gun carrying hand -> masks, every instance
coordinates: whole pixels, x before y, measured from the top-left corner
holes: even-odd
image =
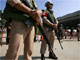
[[[38,10],[35,9],[31,11],[30,16],[36,21],[38,25],[42,25],[40,17],[42,15],[42,11],[37,9]]]
[[[53,26],[51,26],[55,29],[53,30],[57,30],[57,24],[53,24]]]

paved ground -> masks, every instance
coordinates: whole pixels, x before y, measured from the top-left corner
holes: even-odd
[[[62,42],[63,47],[64,49],[63,50],[61,49],[59,44],[57,40],[55,40],[54,49],[54,51],[58,58],[58,60],[80,60],[80,40],[79,42],[74,38],[71,40],[67,39]],[[32,55],[33,59],[34,60],[40,60],[40,48],[41,42],[35,42],[34,44],[33,57]],[[8,45],[5,44],[5,39],[3,39],[3,46],[1,47],[0,45],[0,60],[4,60],[5,55],[8,48]],[[19,60],[24,60],[22,59],[23,57],[23,49],[22,47],[20,54]],[[46,55],[46,60],[51,60],[53,59],[49,59],[48,56],[48,51],[46,51],[45,57]]]

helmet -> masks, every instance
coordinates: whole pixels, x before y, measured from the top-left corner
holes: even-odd
[[[48,1],[48,2],[45,3],[45,6],[46,8],[49,4],[53,5],[53,3],[52,3]]]

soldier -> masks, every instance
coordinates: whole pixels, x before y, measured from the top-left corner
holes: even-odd
[[[52,9],[53,5],[51,2],[46,2],[45,4],[46,10],[44,10],[46,11],[42,10],[43,12],[42,16],[43,20],[43,23],[44,29],[47,35],[50,42],[52,49],[53,47],[54,42],[55,38],[55,35],[54,30],[57,30],[57,26],[58,22],[54,16]],[[46,45],[47,45],[45,40],[43,40],[41,46],[41,50],[40,51],[41,55],[41,59],[44,60],[45,59],[44,55],[46,51]],[[49,58],[53,59],[57,59],[56,55],[54,53],[53,55],[51,49],[49,49]],[[53,24],[48,17],[48,15],[49,13],[54,22],[56,22],[56,24]]]
[[[33,43],[35,32],[35,30],[33,24],[29,21],[34,19],[39,25],[40,23],[41,25],[41,22],[39,18],[41,18],[38,16],[41,16],[42,12],[42,11],[38,9],[36,11],[34,8],[34,10],[29,7],[28,4],[29,3],[32,7],[33,9],[32,0],[7,0],[6,7],[4,11],[3,16],[7,21],[11,19],[12,20],[11,24],[12,22],[11,33],[9,44],[9,47],[6,55],[5,60],[18,60],[19,54],[19,53],[21,49],[20,49],[22,45],[22,42],[24,42],[24,60],[32,60],[32,59],[31,55],[32,57]],[[26,25],[23,23],[26,22]],[[33,19],[31,19],[32,17]],[[37,9],[37,6],[36,7]]]

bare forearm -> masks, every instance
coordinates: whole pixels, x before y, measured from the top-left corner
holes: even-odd
[[[29,13],[30,14],[32,9],[29,8],[22,3],[17,3],[19,4],[16,4],[15,8],[26,13]]]
[[[50,26],[52,26],[54,24],[52,23],[45,17],[43,18],[44,22],[45,23]]]
[[[31,9],[25,5],[19,0],[7,0],[7,4],[8,3],[13,7],[14,7],[19,10],[26,13],[30,13],[32,9]]]

